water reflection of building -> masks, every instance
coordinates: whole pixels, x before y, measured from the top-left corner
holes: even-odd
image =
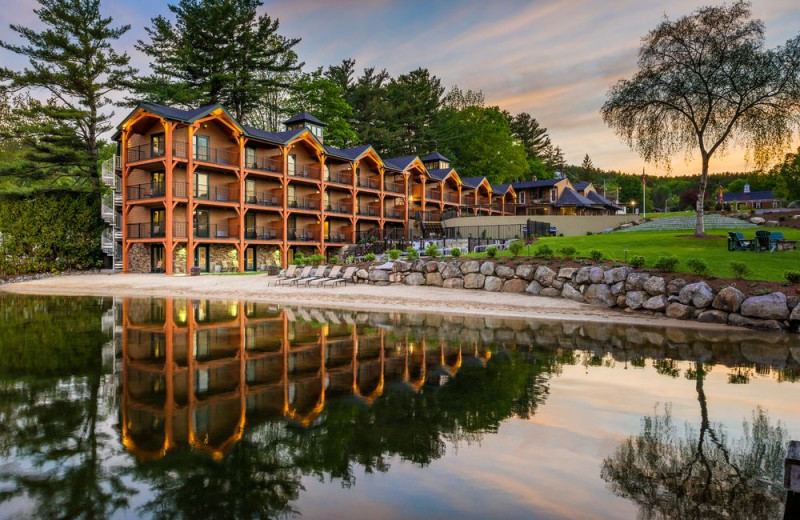
[[[417,392],[425,383],[438,386],[446,383],[465,362],[484,364],[490,355],[478,346],[478,341],[457,343],[415,336],[364,323],[356,323],[352,315],[281,308],[266,303],[195,300],[150,300],[122,299],[122,438],[124,445],[140,459],[158,458],[175,447],[205,451],[219,459],[241,438],[245,424],[280,418],[306,427],[318,421],[328,398],[354,397],[370,405],[389,384],[404,385]]]

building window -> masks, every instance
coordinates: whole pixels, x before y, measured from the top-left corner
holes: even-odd
[[[245,147],[245,166],[249,168],[257,168],[258,166],[257,161],[256,152],[255,148],[251,147]]]
[[[151,135],[151,156],[156,157],[163,156],[165,153],[165,133],[159,133]]]
[[[256,185],[256,181],[252,179],[246,179],[245,184],[245,199],[246,203],[251,204],[257,204]]]
[[[210,140],[209,136],[203,135],[199,135],[195,134],[193,138],[193,159],[201,161],[209,161],[210,153]]]
[[[287,160],[287,165],[288,175],[292,175],[292,176],[296,175],[296,155],[292,154],[289,154]]]
[[[526,193],[525,191],[521,191],[519,194],[518,203],[523,204],[525,204],[526,200]]]
[[[556,188],[552,188],[550,191],[550,202],[556,202],[557,198],[557,190]]]
[[[203,172],[195,172],[194,177],[194,197],[201,199],[209,199],[209,193],[208,174]]]

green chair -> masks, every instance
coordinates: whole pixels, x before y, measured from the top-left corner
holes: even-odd
[[[728,232],[728,251],[749,251],[753,250],[755,245],[753,241],[744,239],[743,233],[737,232]]]
[[[757,230],[756,233],[756,250],[760,252],[769,251],[774,250],[774,246],[771,239],[771,235],[770,231],[764,230]]]

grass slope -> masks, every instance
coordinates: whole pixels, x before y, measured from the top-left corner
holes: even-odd
[[[729,265],[733,261],[745,263],[750,267],[751,273],[747,278],[757,280],[783,281],[785,270],[800,270],[800,251],[788,251],[768,253],[750,252],[731,252],[727,250],[727,231],[709,231],[707,234],[722,237],[718,239],[702,239],[694,238],[690,229],[680,231],[646,231],[635,233],[614,233],[577,237],[554,237],[542,238],[537,242],[523,249],[522,256],[533,256],[536,248],[543,244],[549,245],[557,256],[564,256],[558,250],[566,246],[574,246],[579,252],[577,257],[588,258],[590,250],[595,249],[603,252],[606,259],[613,262],[624,263],[626,249],[628,259],[635,255],[640,255],[646,258],[646,267],[651,267],[661,256],[676,256],[681,261],[675,272],[690,272],[685,261],[690,258],[701,258],[706,261],[713,276],[722,277],[735,277]],[[786,239],[800,240],[800,230],[785,228],[769,228],[771,231],[782,231]],[[756,235],[752,229],[741,230],[746,238],[752,238]],[[498,256],[511,256],[510,251],[501,251]],[[485,254],[471,255],[485,257]]]

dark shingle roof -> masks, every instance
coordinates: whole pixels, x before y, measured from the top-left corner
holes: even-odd
[[[517,182],[512,184],[515,190],[518,190],[528,188],[533,188],[548,187],[553,186],[565,179],[543,179],[545,180],[525,181]]]
[[[406,156],[384,159],[385,165],[390,168],[398,171],[402,171],[406,169],[417,157],[415,154],[410,156]]]
[[[430,154],[422,159],[423,162],[434,161],[438,160],[445,161],[449,163],[450,161],[451,160],[441,154],[437,151]]]
[[[508,193],[508,192],[512,185],[509,183],[505,183],[507,184],[492,185],[492,192],[505,195],[504,194]]]
[[[305,111],[303,111],[282,122],[286,125],[300,122],[307,121],[314,124],[322,126],[327,126],[327,123],[320,120],[314,116]]]
[[[296,136],[304,131],[304,129],[298,129],[280,132],[270,132],[255,128],[254,127],[244,126],[243,129],[248,136],[273,142],[282,144],[291,141]]]
[[[576,191],[580,192],[586,189],[591,183],[592,182],[575,182],[577,183],[573,183],[573,185],[576,190]]]
[[[468,186],[474,188],[476,188],[487,178],[482,176],[476,176],[478,177],[473,177],[461,178],[462,183]]]
[[[614,209],[620,209],[621,207],[610,200],[600,195],[599,193],[592,191],[586,197],[597,204],[601,204],[607,207]]]
[[[356,160],[368,150],[372,147],[369,145],[360,145],[358,146],[345,149],[341,149],[331,146],[326,146],[324,147],[327,154],[337,157],[349,160]]]
[[[770,189],[765,191],[759,191],[747,193],[741,192],[727,193],[723,193],[723,201],[726,202],[740,201],[745,202],[752,201],[775,200],[773,193]]]
[[[428,170],[429,175],[436,180],[441,181],[445,179],[449,173],[454,170],[451,168],[447,168],[443,169],[436,169]]]
[[[556,207],[567,206],[588,207],[592,207],[597,205],[595,202],[579,194],[574,190],[570,188],[566,188],[563,192],[555,204]]]
[[[143,102],[138,106],[140,107],[169,119],[189,122],[212,111],[217,108],[223,108],[218,104],[207,105],[194,109],[186,110],[159,104],[147,102]]]

